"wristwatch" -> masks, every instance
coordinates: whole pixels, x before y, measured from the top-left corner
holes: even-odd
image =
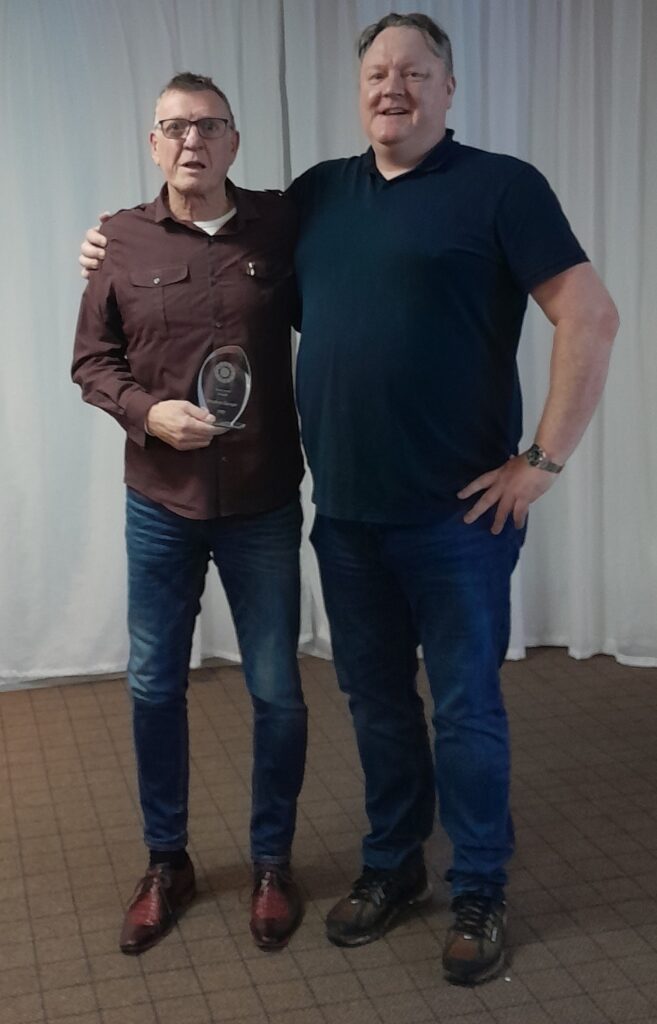
[[[553,473],[560,473],[564,466],[551,462],[545,451],[537,444],[534,443],[524,454],[530,466],[544,470]]]

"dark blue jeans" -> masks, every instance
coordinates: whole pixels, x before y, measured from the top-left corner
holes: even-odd
[[[254,711],[251,836],[252,859],[283,863],[289,858],[296,820],[296,804],[303,780],[307,733],[307,713],[301,689],[297,660],[299,621],[299,556],[301,513],[298,501],[269,513],[200,521],[183,518],[129,489],[127,496],[126,531],[129,582],[128,620],[130,639],[128,678],[133,700],[133,719],[140,797],[145,826],[145,840],[149,848],[166,851],[183,848],[187,841],[188,791],[188,732],[186,694],[192,637],[210,555],[215,562],[229,602],[243,660],[243,668]]]
[[[446,521],[420,526],[395,526],[348,522],[317,515],[311,539],[317,551],[339,685],[348,696],[365,778],[367,811],[371,830],[362,843],[364,864],[389,870],[418,855],[433,826],[437,788],[440,820],[453,845],[453,864],[447,875],[454,893],[475,890],[497,896],[506,882],[505,865],[513,850],[513,830],[509,807],[509,742],[507,720],[500,689],[499,670],[507,649],[510,624],[510,579],[525,534],[510,523],[498,537],[490,534],[491,516],[469,526],[463,523],[461,514]],[[416,647],[421,643],[433,701],[435,775],[421,698],[416,691]]]

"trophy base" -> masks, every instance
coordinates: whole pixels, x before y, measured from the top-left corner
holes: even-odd
[[[215,424],[211,427],[213,434],[220,435],[233,430],[239,430],[244,429],[245,425],[244,423],[228,423],[224,422]]]

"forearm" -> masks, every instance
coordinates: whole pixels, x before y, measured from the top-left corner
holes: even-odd
[[[618,322],[615,314],[583,321],[564,319],[556,325],[554,336],[550,370],[550,384],[547,398],[535,435],[535,440],[549,455],[552,460],[560,464],[565,463],[580,441],[592,417],[602,393],[608,370],[612,344],[617,330]]]
[[[590,264],[579,264],[543,283],[533,290],[532,295],[555,328],[550,371],[550,384],[547,398],[534,439],[550,461],[562,466],[578,444],[597,406],[607,375],[611,347],[618,328],[618,316],[612,300]],[[546,467],[531,464],[524,456],[509,460],[472,481],[458,493],[462,500],[481,494],[475,504],[464,516],[465,523],[473,523],[490,508],[497,506],[491,533],[500,533],[510,514],[518,528],[525,523],[528,507],[550,488],[558,477]]]
[[[556,325],[552,354],[549,392],[535,437],[537,443],[552,463],[563,465],[579,442],[593,414],[601,394],[607,374],[610,352],[617,324],[610,319],[607,323],[562,318]],[[532,465],[521,455],[475,479],[458,493],[463,500],[481,494],[476,503],[464,516],[465,523],[473,523],[487,510],[496,505],[495,517],[491,531],[497,535],[510,515],[518,528],[525,522],[529,505],[542,496],[555,483],[556,475],[544,468]]]
[[[102,289],[99,282],[91,282],[82,298],[76,331],[72,369],[71,373],[73,381],[80,386],[84,400],[110,414],[136,443],[143,445],[145,441],[144,423],[147,413],[155,400],[133,377],[126,355],[126,344],[117,310],[109,290]]]
[[[81,387],[83,400],[106,412],[113,417],[133,440],[143,445],[145,436],[144,425],[148,413],[156,400],[134,381],[128,372],[118,363],[113,364],[105,358],[94,359],[91,355],[73,364],[72,380]]]

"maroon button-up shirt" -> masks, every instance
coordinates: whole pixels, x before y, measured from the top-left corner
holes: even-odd
[[[228,184],[238,213],[213,236],[173,216],[168,206],[166,185],[154,202],[119,212],[102,227],[109,241],[102,267],[92,275],[82,298],[76,333],[72,374],[86,401],[110,413],[126,431],[125,482],[140,493],[179,514],[194,519],[269,511],[293,499],[304,471],[292,385],[290,327],[296,313],[292,258],[296,227],[294,212],[287,199],[276,193],[247,191]],[[207,448],[181,452],[144,432],[145,417],[151,406],[162,399],[185,399],[197,404],[197,377],[206,356],[224,345],[239,345],[248,357],[252,374],[250,399],[240,419],[246,426],[215,437]]]

